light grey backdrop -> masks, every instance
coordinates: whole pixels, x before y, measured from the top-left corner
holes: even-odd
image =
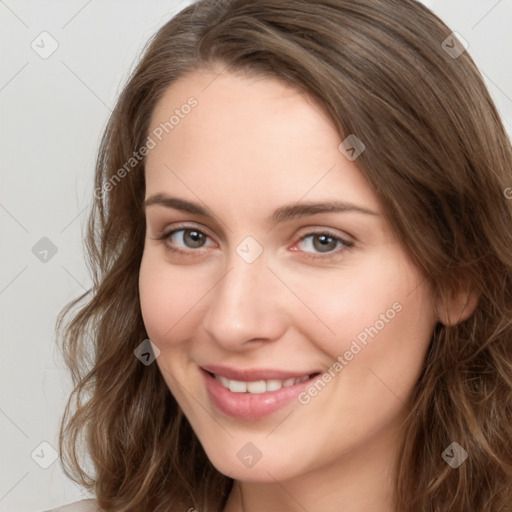
[[[38,512],[86,497],[85,493],[63,475],[56,454],[58,425],[70,387],[70,381],[55,346],[54,323],[60,308],[90,285],[83,257],[82,235],[92,192],[93,166],[101,132],[122,85],[147,39],[176,12],[190,2],[186,0],[84,0],[58,1],[0,0],[0,145],[1,171],[0,194],[1,257],[0,273],[1,377],[0,413],[1,449],[0,511]],[[432,0],[424,2],[469,43],[469,50],[483,74],[510,134],[512,130],[512,31],[512,0]]]

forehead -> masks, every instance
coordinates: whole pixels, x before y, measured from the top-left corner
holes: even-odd
[[[252,146],[252,140],[258,139],[266,133],[273,136],[280,135],[276,141],[267,141],[283,144],[299,135],[313,143],[320,137],[313,137],[313,131],[322,130],[322,139],[329,133],[334,143],[339,138],[334,123],[311,97],[274,77],[248,75],[241,72],[235,73],[220,69],[216,71],[205,69],[192,72],[173,83],[165,92],[153,112],[151,126],[155,127],[169,120],[174,113],[180,114],[180,110],[190,110],[185,106],[192,97],[198,104],[188,114],[182,115],[172,129],[173,138],[178,139],[180,135],[189,137],[195,133],[198,139],[207,134],[208,140],[213,136],[225,144],[230,142],[223,137],[230,134],[246,140],[248,146]]]
[[[148,156],[146,162],[146,179],[148,191],[154,193],[177,187],[190,197],[191,192],[214,194],[242,195],[254,201],[267,200],[286,202],[308,195],[307,200],[343,195],[347,199],[363,201],[369,207],[377,208],[376,196],[355,163],[344,157],[338,149],[341,139],[334,123],[313,99],[276,78],[200,70],[182,78],[169,87],[154,110],[149,133],[163,126],[174,116],[172,128],[162,134],[162,138]],[[183,107],[190,103],[190,97],[196,102],[193,108]]]

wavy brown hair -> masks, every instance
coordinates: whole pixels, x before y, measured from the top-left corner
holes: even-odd
[[[104,511],[183,511],[193,507],[202,512],[220,512],[234,482],[214,469],[155,364],[144,366],[134,355],[134,350],[146,337],[138,295],[138,274],[144,245],[145,221],[142,205],[145,193],[144,158],[120,177],[119,170],[147,140],[151,115],[168,86],[188,73],[220,64],[224,70],[278,78],[317,100],[337,125],[341,139],[353,133],[367,145],[356,164],[377,191],[394,232],[440,298],[471,289],[479,298],[475,312],[466,320],[452,325],[436,324],[425,363],[414,390],[397,455],[395,490],[397,512],[503,512],[512,510],[512,228],[512,147],[481,76],[467,50],[457,57],[448,51],[455,44],[449,28],[428,9],[415,0],[202,0],[185,8],[163,26],[149,42],[123,90],[106,127],[97,159],[94,200],[86,240],[93,287],[62,310],[57,323],[65,361],[71,372],[74,386],[62,418],[59,443],[63,468],[69,477],[97,495],[97,503]],[[470,456],[455,470],[442,459],[443,451],[456,440]]]

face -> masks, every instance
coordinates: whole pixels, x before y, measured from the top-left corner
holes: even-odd
[[[184,412],[213,464],[223,473],[241,481],[280,481],[340,464],[355,453],[386,447],[405,415],[406,402],[421,372],[435,322],[432,291],[392,232],[374,190],[353,161],[338,149],[342,140],[331,121],[312,100],[276,79],[200,71],[174,82],[153,112],[151,131],[156,130],[178,110],[179,121],[162,135],[146,158],[146,239],[140,271],[140,301],[147,334],[161,352],[156,362],[168,386]]]

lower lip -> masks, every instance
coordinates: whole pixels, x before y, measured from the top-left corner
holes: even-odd
[[[235,393],[226,388],[209,373],[201,369],[206,385],[207,391],[213,403],[220,411],[229,416],[234,417],[251,420],[262,418],[275,412],[283,408],[295,399],[300,392],[309,385],[318,376],[315,376],[303,382],[277,390],[258,394],[250,393]]]

